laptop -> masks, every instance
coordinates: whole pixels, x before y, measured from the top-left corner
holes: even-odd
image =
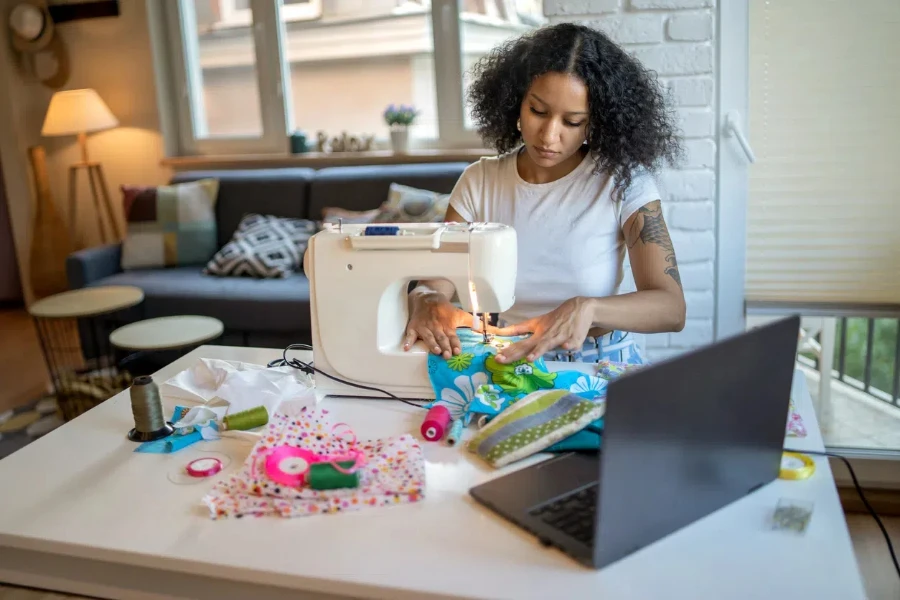
[[[624,375],[609,384],[600,452],[563,454],[471,488],[470,495],[479,503],[537,537],[545,545],[554,546],[586,566],[599,569],[621,559],[742,498],[776,479],[780,470],[800,326],[800,318],[794,315],[671,359]]]

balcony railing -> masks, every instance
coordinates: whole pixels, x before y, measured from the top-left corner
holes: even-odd
[[[835,378],[864,392],[873,397],[900,407],[900,319],[885,318],[843,317],[837,320],[837,326],[832,374]],[[816,359],[816,369],[820,362]]]

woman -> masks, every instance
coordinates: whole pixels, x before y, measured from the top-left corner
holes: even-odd
[[[630,333],[680,332],[685,323],[685,304],[675,254],[660,205],[660,195],[650,173],[665,161],[673,162],[681,152],[676,130],[658,84],[647,70],[599,31],[571,23],[545,27],[501,46],[479,62],[469,94],[480,135],[499,152],[499,156],[484,158],[466,168],[451,195],[446,221],[506,223],[517,230],[518,260],[515,306],[501,316],[501,328],[493,330],[500,335],[533,334],[497,353],[498,362],[536,359],[594,361],[605,358],[639,364],[644,362]],[[472,315],[451,305],[455,287],[445,280],[424,281],[410,293],[410,315],[405,342],[406,350],[419,338],[434,352],[447,358],[461,351],[455,328],[472,326]],[[626,247],[638,291],[618,296]]]

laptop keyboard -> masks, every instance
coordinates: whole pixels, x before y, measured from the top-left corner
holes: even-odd
[[[595,530],[594,523],[598,486],[595,484],[532,510],[530,514],[538,518],[547,524],[563,532],[589,546],[593,544]]]

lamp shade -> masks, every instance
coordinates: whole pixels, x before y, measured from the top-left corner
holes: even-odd
[[[56,136],[73,135],[107,129],[115,127],[120,124],[94,89],[82,89],[57,92],[52,97],[46,114],[41,133],[45,136]]]

